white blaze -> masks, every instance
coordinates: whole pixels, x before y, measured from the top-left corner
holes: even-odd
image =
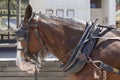
[[[29,73],[34,73],[35,71],[35,65],[31,64],[32,63],[27,62],[24,60],[22,60],[21,55],[21,51],[19,50],[17,50],[16,63],[17,66],[23,71],[27,71]],[[20,50],[22,48],[20,42],[18,42],[18,46],[17,46]]]

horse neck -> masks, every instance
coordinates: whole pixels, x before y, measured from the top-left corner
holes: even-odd
[[[58,59],[60,59],[66,55],[67,55],[67,54],[71,49],[75,48],[75,47],[80,39],[81,35],[82,36],[83,33],[84,32],[78,29],[77,30],[75,25],[73,29],[72,27],[65,25],[67,26],[52,24],[48,22],[40,22],[39,25],[40,25],[39,27],[39,31],[43,40],[44,41],[46,46],[51,53],[55,55]],[[69,56],[66,56],[64,60],[63,58],[62,61],[64,63],[66,63],[70,55],[69,53]]]

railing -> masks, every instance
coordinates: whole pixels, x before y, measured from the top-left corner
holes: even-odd
[[[10,32],[11,33],[15,33],[16,30],[11,29],[1,30],[0,28],[0,34],[4,34]]]
[[[15,35],[14,34],[16,30],[13,30],[13,29],[0,30],[0,35],[1,37],[0,37],[1,40],[7,39],[6,38],[4,38],[5,36],[12,37],[12,40],[14,38]],[[8,35],[8,33],[10,34]],[[12,36],[13,36],[13,37]]]
[[[14,61],[9,61],[3,62],[4,61],[0,62],[1,66],[0,64],[0,80],[34,80],[34,75],[32,74],[27,74],[27,72],[22,71],[17,67],[16,66]],[[64,74],[66,73],[61,72],[61,71],[58,65],[61,64],[59,62],[51,61],[45,61],[47,62],[42,62],[42,68],[38,74],[37,78],[39,79],[37,80],[70,80],[70,79],[69,75]]]
[[[16,51],[17,45],[17,43],[15,39],[15,35],[14,34],[16,30],[11,29],[7,29],[5,30],[0,30],[0,51]],[[8,34],[9,32],[9,36]]]
[[[8,47],[16,47],[17,45],[17,43],[3,43],[1,45],[0,43],[0,48],[3,47],[1,48]]]

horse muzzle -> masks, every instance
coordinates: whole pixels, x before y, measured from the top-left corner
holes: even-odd
[[[24,41],[26,38],[26,34],[25,30],[19,30],[15,32],[15,37],[17,41]]]

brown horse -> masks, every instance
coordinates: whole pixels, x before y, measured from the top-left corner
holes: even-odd
[[[38,15],[40,16],[36,19],[35,20],[35,15],[32,15],[32,9],[30,5],[28,5],[28,6],[26,9],[24,20],[21,24],[21,29],[16,32],[16,36],[18,40],[21,40],[21,44],[23,48],[27,48],[25,47],[27,46],[28,51],[27,51],[29,55],[33,55],[46,48],[59,59],[64,64],[66,64],[68,61],[73,52],[73,50],[77,45],[83,34],[86,26],[86,23],[84,22],[77,21],[73,19],[66,18],[62,18],[50,16]],[[115,30],[111,30],[111,29],[104,32],[104,30],[101,32],[102,34],[101,38],[98,39],[97,43],[94,48],[91,55],[90,56],[90,62],[86,64],[82,70],[76,73],[72,74],[71,73],[72,80],[120,80],[120,76],[114,73],[113,72],[115,72],[117,73],[118,69],[120,69],[120,32]],[[107,71],[104,70],[98,67],[95,66],[100,64],[101,63],[94,65],[94,61],[101,61],[106,64],[110,65],[111,66],[116,68],[114,68],[113,69],[116,69],[111,72]],[[22,58],[25,58],[25,54],[26,53],[22,52]],[[22,33],[22,36],[20,36],[20,33]],[[27,38],[27,34],[29,36],[29,38]],[[27,41],[23,40],[25,39],[29,40]],[[28,43],[29,45],[26,44]],[[26,33],[30,33],[28,34]],[[83,55],[82,57],[84,57]]]

